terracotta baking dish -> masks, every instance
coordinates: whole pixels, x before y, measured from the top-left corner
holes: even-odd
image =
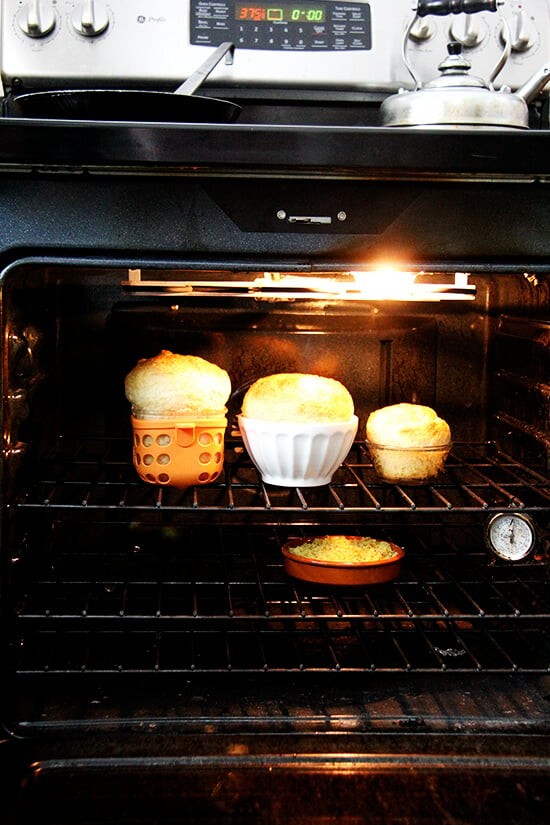
[[[395,556],[380,561],[351,563],[324,561],[309,558],[293,553],[293,548],[307,544],[315,539],[293,539],[284,544],[282,548],[285,570],[290,575],[303,580],[317,583],[335,585],[366,585],[386,582],[395,578],[400,572],[401,561],[404,556],[404,550],[396,545],[389,543],[395,552]],[[352,536],[345,536],[349,541],[358,540],[362,537]]]

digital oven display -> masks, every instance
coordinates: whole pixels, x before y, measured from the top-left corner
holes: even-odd
[[[359,51],[372,49],[370,3],[338,2],[334,0],[322,0],[315,2],[277,3],[245,3],[234,0],[190,0],[190,40],[193,45],[216,46],[225,41],[231,41],[240,49],[292,51]]]
[[[299,5],[280,5],[276,7],[256,4],[257,5],[235,5],[235,19],[239,21],[245,20],[252,21],[286,22],[312,22],[316,23],[325,22],[326,16],[326,11],[324,7],[317,5],[313,7],[309,4]]]

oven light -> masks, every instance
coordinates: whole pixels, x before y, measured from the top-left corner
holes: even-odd
[[[161,279],[149,280],[140,269],[128,270],[128,279],[121,284],[135,293],[154,295],[168,294],[185,297],[247,297],[259,300],[278,301],[315,300],[374,301],[414,301],[471,300],[475,298],[476,287],[470,284],[468,274],[459,272],[453,273],[415,272],[384,269],[341,272],[306,273],[302,274],[274,272],[233,273],[218,271],[199,271],[203,279],[183,280]],[[176,312],[180,305],[174,302],[173,308]]]
[[[388,299],[407,300],[412,294],[412,289],[418,273],[411,272],[402,272],[387,268],[378,270],[361,272],[357,271],[351,273],[361,293],[365,298],[376,299]]]
[[[328,295],[336,297],[344,297],[351,283],[344,281],[339,281],[327,275],[318,276],[285,274],[277,272],[264,272],[262,276],[254,279],[252,287],[259,290],[293,290],[299,292]]]
[[[415,301],[474,300],[476,292],[476,287],[469,283],[469,274],[462,272],[456,272],[446,276],[448,281],[442,283],[443,273],[412,272],[400,271],[389,268],[377,269],[379,270],[361,271],[354,271],[349,274],[354,278],[358,293],[363,300]],[[436,276],[440,281],[435,282]]]

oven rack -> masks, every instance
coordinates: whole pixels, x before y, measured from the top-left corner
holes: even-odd
[[[329,484],[319,488],[280,488],[264,484],[238,437],[226,440],[224,472],[215,482],[181,491],[165,486],[147,484],[139,479],[133,468],[128,439],[99,439],[76,441],[61,439],[55,452],[42,458],[34,465],[26,483],[14,498],[14,506],[23,511],[45,511],[62,510],[65,518],[99,512],[113,520],[129,518],[128,510],[173,518],[200,519],[207,510],[209,519],[222,523],[241,520],[244,512],[254,514],[255,520],[269,523],[285,514],[294,519],[314,517],[319,520],[354,518],[362,514],[422,511],[427,513],[464,512],[489,512],[505,510],[546,511],[550,509],[550,479],[497,448],[493,442],[455,444],[438,479],[430,485],[401,485],[382,482],[377,477],[364,442],[357,441]]]
[[[59,538],[66,550],[49,555],[44,547],[45,570],[35,558],[19,582],[13,637],[15,668],[21,674],[104,674],[325,673],[548,673],[550,669],[550,592],[547,567],[540,559],[513,565],[494,561],[479,546],[479,530],[460,526],[453,530],[434,527],[427,532],[393,528],[391,537],[407,549],[400,576],[395,581],[369,587],[326,587],[295,580],[285,573],[280,546],[291,533],[277,528],[236,529],[216,527],[185,530],[166,539],[165,547],[153,528],[142,532],[139,545],[116,550],[124,535],[111,537],[115,545],[79,551],[80,525],[69,525]]]

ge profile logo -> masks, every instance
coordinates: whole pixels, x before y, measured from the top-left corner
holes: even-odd
[[[146,17],[140,14],[137,18],[137,22],[141,24],[148,23],[167,23],[167,18],[162,16],[156,17]]]

